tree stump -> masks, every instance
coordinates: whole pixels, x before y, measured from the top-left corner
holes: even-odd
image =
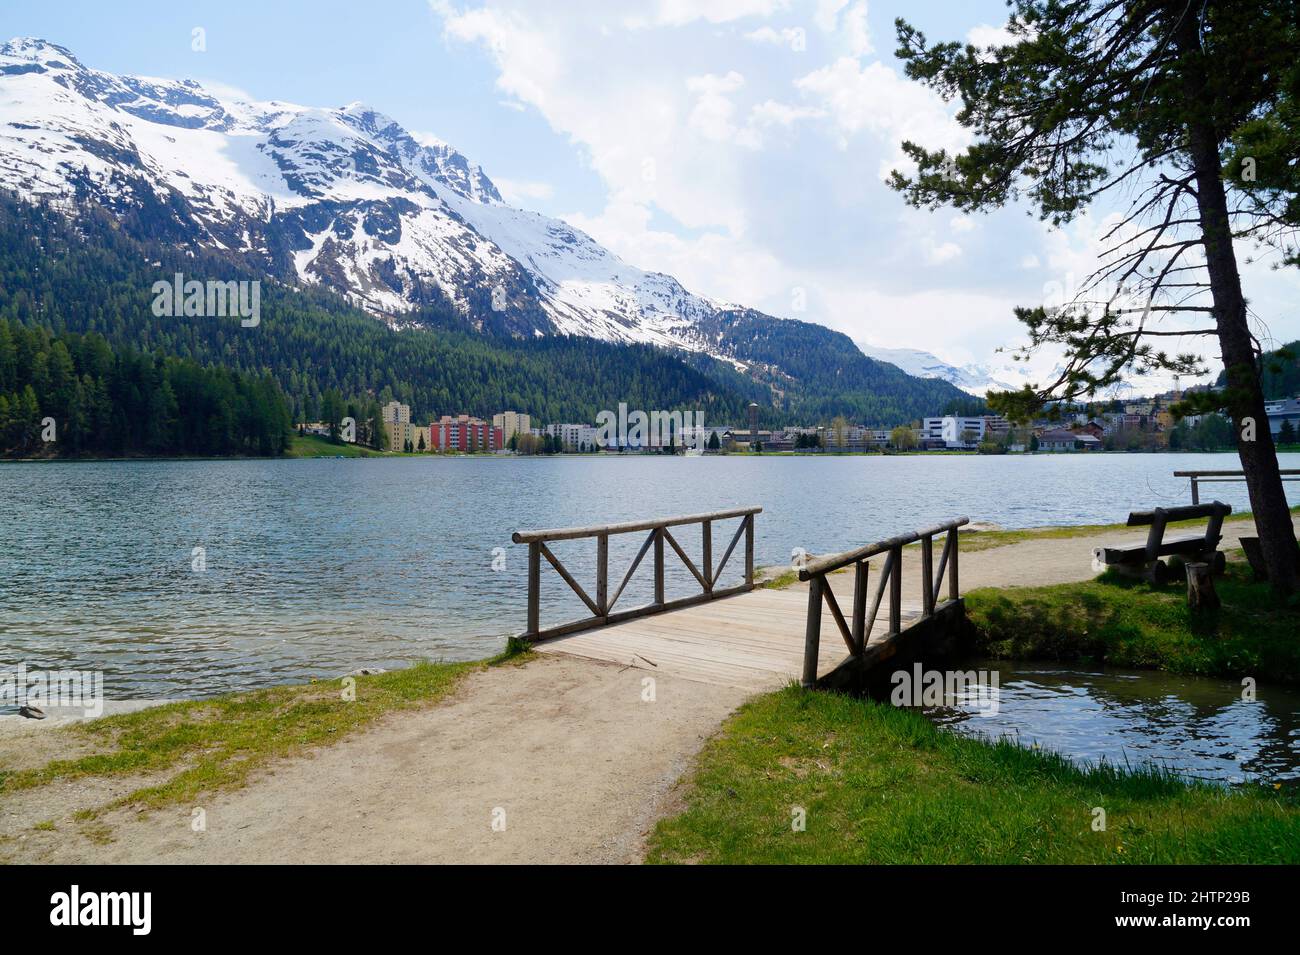
[[[1189,608],[1195,611],[1217,609],[1222,605],[1214,586],[1212,564],[1205,562],[1189,562],[1185,565],[1187,577],[1187,601]]]

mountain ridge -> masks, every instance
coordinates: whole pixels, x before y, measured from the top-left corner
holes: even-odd
[[[194,81],[122,76],[86,68],[68,49],[26,37],[0,47],[0,186],[68,206],[93,202],[115,213],[142,238],[159,239],[192,249],[204,248],[249,263],[288,284],[320,286],[397,327],[422,321],[426,311],[455,316],[473,332],[520,338],[573,334],[614,343],[641,343],[724,360],[767,388],[772,405],[788,407],[808,390],[917,388],[934,407],[965,396],[954,387],[904,382],[897,369],[864,356],[846,336],[819,325],[772,316],[691,293],[670,276],[630,266],[569,224],[507,205],[483,169],[443,142],[413,135],[393,119],[359,103],[330,109],[217,95]]]

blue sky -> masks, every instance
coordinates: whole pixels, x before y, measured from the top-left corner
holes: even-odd
[[[1094,237],[1108,209],[1063,232],[1051,232],[1020,208],[969,218],[907,209],[881,178],[898,161],[901,138],[959,147],[965,134],[951,119],[953,108],[904,78],[894,56],[894,16],[903,15],[934,39],[992,39],[1006,16],[1002,1],[892,3],[881,0],[570,0],[386,0],[382,2],[138,2],[119,4],[6,0],[3,35],[34,35],[69,47],[86,65],[115,72],[191,79],[237,88],[256,98],[329,106],[361,100],[416,132],[432,133],[480,163],[512,203],[568,219],[638,266],[671,272],[695,291],[788,317],[818,321],[876,345],[927,349],[954,363],[996,361],[995,348],[1021,340],[1012,305],[1036,303],[1091,271]],[[1300,337],[1298,277],[1248,266],[1243,270],[1256,312],[1276,341]]]

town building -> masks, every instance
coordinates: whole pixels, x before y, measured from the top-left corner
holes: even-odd
[[[1300,433],[1300,397],[1265,402],[1265,408],[1271,432],[1275,439],[1281,430],[1283,423],[1287,421],[1291,423],[1293,433]]]
[[[528,413],[518,413],[510,410],[493,415],[492,426],[500,431],[504,442],[508,444],[512,436],[518,433],[528,434],[532,432],[531,417]]]
[[[1078,432],[1062,429],[1046,431],[1038,436],[1038,448],[1042,451],[1061,451],[1094,450],[1101,447],[1101,441],[1095,436],[1087,432]]]
[[[382,419],[385,426],[388,438],[388,446],[390,450],[401,451],[405,449],[407,442],[412,440],[411,410],[409,406],[396,401],[391,401],[382,408]]]
[[[1005,437],[1011,430],[1011,422],[1003,416],[999,415],[983,415],[984,427],[984,434],[986,437],[1001,438]]]
[[[721,440],[724,446],[729,442],[733,442],[738,445],[748,445],[752,450],[755,442],[761,443],[764,448],[768,448],[772,444],[773,431],[760,429],[755,433],[749,430],[730,429],[723,432]]]
[[[481,419],[464,414],[453,417],[446,415],[430,425],[430,440],[431,450],[446,452],[451,451],[467,452],[472,451],[495,451],[503,449],[502,431],[491,424]]]
[[[972,448],[984,439],[986,428],[986,419],[982,417],[945,416],[925,418],[918,436],[925,447]]]
[[[543,432],[559,440],[562,447],[567,451],[593,451],[598,450],[597,440],[600,433],[599,429],[592,425],[569,423],[556,423],[545,426]]]

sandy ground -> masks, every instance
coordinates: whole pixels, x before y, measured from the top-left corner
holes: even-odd
[[[282,862],[341,863],[370,862],[629,862],[641,859],[645,835],[656,819],[672,810],[676,781],[687,771],[702,744],[743,699],[744,692],[658,675],[653,703],[642,699],[646,671],[545,654],[523,666],[494,668],[470,675],[447,702],[394,718],[332,746],[275,765],[244,789],[214,796],[203,804],[137,815],[128,811],[110,813],[93,833],[71,819],[75,810],[104,803],[149,781],[145,779],[94,780],[51,785],[16,794],[0,804],[0,857],[8,861],[189,863]],[[1134,540],[1133,532],[1074,538],[1036,540],[960,555],[961,588],[1042,584],[1089,579],[1091,549],[1103,542]],[[0,725],[0,756],[23,754],[22,763],[50,758],[49,739],[31,729]],[[1250,524],[1227,524],[1224,547],[1233,547]],[[206,813],[206,831],[192,831],[194,809]],[[32,829],[47,818],[56,822],[55,832]]]
[[[399,716],[310,756],[284,761],[245,789],[212,798],[200,807],[188,805],[135,818],[128,812],[109,814],[102,821],[114,830],[114,841],[99,845],[67,817],[69,809],[135,788],[135,784],[45,787],[18,794],[0,817],[0,830],[16,837],[6,847],[13,861],[172,863],[301,862],[305,863],[460,862],[498,863],[627,862],[641,858],[643,835],[665,810],[673,787],[703,743],[744,695],[738,691],[657,676],[653,702],[642,700],[644,671],[557,657],[541,657],[524,666],[492,668],[469,676],[449,701],[412,715]],[[206,811],[206,832],[193,832],[193,809]],[[32,831],[30,824],[57,817],[58,831]]]

